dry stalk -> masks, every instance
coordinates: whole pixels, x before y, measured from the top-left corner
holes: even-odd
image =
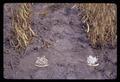
[[[11,41],[14,46],[13,47],[17,50],[21,51],[21,49],[25,49],[31,42],[31,40],[32,40],[35,35],[36,37],[36,35],[31,28],[31,21],[32,11],[32,7],[31,3],[22,3],[17,7],[19,8],[13,9],[12,10],[12,16],[13,14],[12,19],[12,25],[14,34],[12,36],[12,40],[14,41]],[[14,43],[17,42],[17,44]]]
[[[88,28],[87,29],[88,38],[90,39],[91,43],[94,48],[97,47],[98,43],[101,46],[112,45],[114,48],[116,44],[116,42],[115,42],[117,38],[115,38],[117,35],[117,12],[116,8],[117,9],[115,4],[111,4],[95,3],[86,3],[88,4],[82,3],[84,4],[77,4],[78,8],[86,10],[86,16],[84,16],[82,20],[85,23],[86,22]]]

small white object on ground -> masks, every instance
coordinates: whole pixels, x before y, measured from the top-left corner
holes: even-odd
[[[97,64],[95,63],[99,60],[97,58],[90,55],[87,59],[87,62],[89,66],[98,66],[99,64],[98,62]]]
[[[45,57],[45,56],[41,57],[37,57],[37,59],[35,63],[35,66],[40,67],[44,67],[48,66],[48,61]]]
[[[87,26],[87,31],[86,31],[88,34],[89,30],[89,24],[87,23],[86,22]]]
[[[73,9],[77,7],[76,3],[71,9]]]

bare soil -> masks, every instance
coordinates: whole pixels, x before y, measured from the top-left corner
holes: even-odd
[[[85,26],[83,22],[82,24],[81,18],[83,11],[81,10],[76,9],[72,9],[70,8],[74,5],[70,4],[61,4],[57,3],[53,5],[55,6],[49,7],[52,4],[42,3],[35,3],[33,6],[32,27],[33,30],[38,36],[34,38],[33,42],[26,48],[25,52],[20,54],[15,51],[14,48],[11,47],[9,43],[10,39],[11,23],[11,15],[10,8],[12,7],[16,8],[16,4],[5,4],[4,7],[4,63],[4,78],[7,79],[115,79],[117,76],[117,48],[112,49],[108,48],[98,49],[94,49],[91,47],[88,39],[85,32]],[[37,57],[41,57],[44,56],[48,59],[48,66],[43,68],[37,67],[35,66],[35,62],[37,58]],[[87,63],[87,57],[90,55],[98,57],[99,66],[95,67],[88,66]],[[43,41],[44,41],[50,44],[49,47],[43,47]],[[45,15],[39,14],[45,11],[49,12]],[[79,12],[80,16],[77,16]]]

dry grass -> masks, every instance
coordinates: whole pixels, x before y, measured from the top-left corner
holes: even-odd
[[[86,15],[83,19],[83,20],[87,25],[88,29],[89,27],[87,34],[88,34],[88,38],[89,38],[93,47],[97,47],[98,45],[103,46],[108,45],[112,45],[113,47],[115,46],[117,42],[116,43],[117,39],[117,8],[115,4],[111,4],[97,3],[86,3],[81,4],[76,4],[78,8],[83,9],[86,11]]]
[[[81,4],[76,4],[78,8],[82,9],[86,11],[85,15],[82,20],[83,20],[84,24],[85,22],[88,28],[87,30],[88,38],[90,39],[92,47],[96,47],[95,48],[99,45],[101,46],[112,45],[113,47],[117,44],[116,40],[117,42],[117,9],[115,4],[111,4],[95,3],[85,3]],[[24,48],[28,46],[28,45],[31,41],[33,37],[33,36],[37,35],[32,31],[31,26],[31,13],[32,15],[31,4],[25,3],[19,5],[19,9],[13,9],[12,15],[13,13],[13,18],[12,25],[14,29],[13,32],[14,32],[13,37],[14,40],[11,41],[11,44],[16,48]]]
[[[21,51],[21,49],[25,49],[30,43],[33,38],[33,36],[35,36],[36,35],[31,28],[31,14],[32,16],[31,4],[29,3],[25,3],[18,5],[18,8],[14,9],[12,9],[12,16],[13,14],[12,19],[12,24],[13,30],[12,31],[13,33],[11,41],[10,41],[12,45],[16,50]]]

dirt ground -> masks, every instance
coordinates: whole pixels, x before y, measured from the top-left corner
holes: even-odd
[[[58,4],[60,3],[54,4],[56,5],[52,7],[48,7],[53,4],[41,3],[35,3],[32,8],[33,8],[32,24],[32,28],[35,33],[37,33],[38,36],[34,38],[33,42],[26,49],[24,53],[20,54],[19,54],[9,45],[11,26],[11,15],[10,8],[12,7],[16,8],[16,4],[5,4],[4,7],[4,59],[4,78],[7,79],[115,79],[117,76],[117,48],[112,49],[108,48],[100,49],[95,49],[91,48],[90,44],[85,32],[84,23],[82,23],[81,18],[83,11],[81,10],[76,9],[72,9],[70,8],[74,5],[72,4]],[[43,68],[37,67],[35,66],[35,62],[37,58],[37,57],[41,57],[44,56],[48,59],[48,66]],[[99,66],[94,67],[88,66],[87,61],[87,57],[90,55],[95,56],[98,58]],[[43,40],[49,43],[50,44],[48,48],[46,47],[42,47],[43,45]],[[45,10],[49,12],[45,15],[41,15],[40,13],[44,11],[46,11]],[[77,16],[79,12],[80,16]]]

